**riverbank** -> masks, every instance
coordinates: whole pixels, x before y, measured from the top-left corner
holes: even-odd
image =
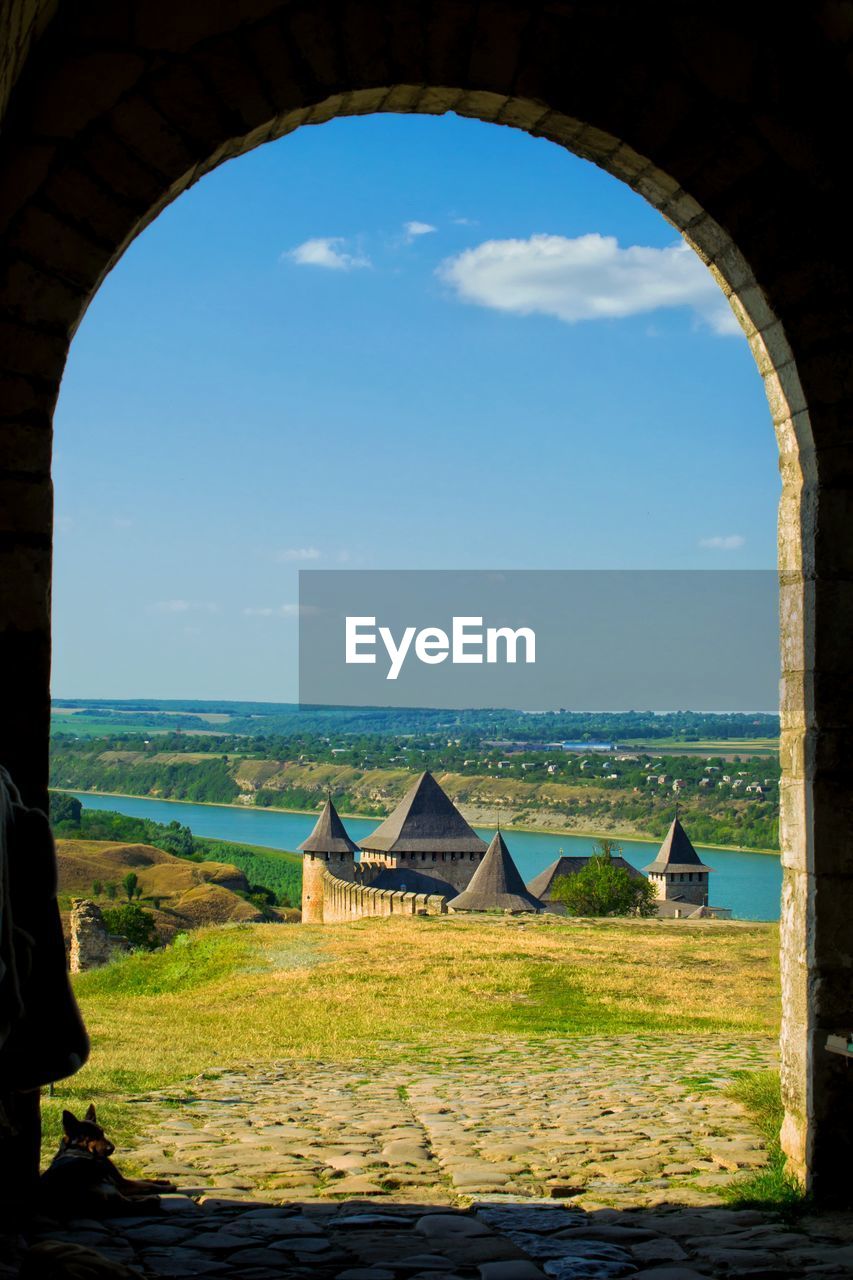
[[[460,810],[471,825],[492,830],[516,831],[522,833],[574,837],[589,839],[609,839],[658,846],[660,842],[659,838],[628,830],[593,830],[585,828],[544,824],[532,825],[511,823],[493,809],[459,805]],[[50,790],[67,794],[147,800],[165,804],[194,805],[211,809],[223,809],[259,813],[286,814],[317,817],[318,810],[284,808],[277,806],[260,806],[223,802],[209,802],[121,792],[101,791],[73,788],[50,787]],[[766,848],[755,848],[702,842],[702,848],[727,852],[753,854],[780,858],[780,851]],[[380,823],[386,815],[380,815],[340,810],[340,817],[347,819]]]

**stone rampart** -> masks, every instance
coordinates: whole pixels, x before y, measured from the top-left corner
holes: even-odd
[[[440,895],[419,894],[405,891],[372,888],[368,885],[341,880],[326,871],[323,877],[323,923],[336,923],[368,917],[399,915],[409,916],[446,914],[447,910],[447,899]]]

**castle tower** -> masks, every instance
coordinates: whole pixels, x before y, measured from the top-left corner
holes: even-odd
[[[324,875],[327,870],[338,879],[351,881],[355,879],[354,856],[358,848],[348,835],[329,796],[311,835],[298,847],[303,853],[302,923],[324,923]]]
[[[466,887],[486,854],[486,844],[473,830],[428,770],[421,774],[395,809],[373,833],[361,841],[362,864],[409,873],[416,872],[441,879],[459,892]]]
[[[657,898],[663,900],[680,901],[702,907],[708,905],[708,889],[709,875],[713,869],[702,863],[676,814],[655,860],[644,869],[655,888]]]
[[[500,831],[496,831],[483,859],[475,871],[466,889],[447,903],[450,911],[501,911],[512,914],[542,912],[543,904],[527,890]]]

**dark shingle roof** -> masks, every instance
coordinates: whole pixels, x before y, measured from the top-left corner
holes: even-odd
[[[702,863],[678,818],[675,817],[654,861],[643,869],[648,873],[683,872],[694,871],[698,868],[710,872],[711,868]]]
[[[527,890],[543,903],[550,901],[550,892],[555,879],[577,873],[587,865],[589,856],[568,856],[562,855],[527,884]],[[623,868],[634,879],[645,879],[644,875],[619,854],[611,858],[613,866]]]
[[[501,910],[511,912],[537,912],[542,910],[542,905],[526,888],[500,832],[496,832],[482,861],[475,872],[467,888],[447,904],[455,911],[478,911]]]
[[[372,834],[361,841],[361,848],[367,851],[396,852],[483,852],[487,845],[474,832],[430,773],[424,772],[394,811]]]
[[[359,847],[350,839],[332,802],[329,797],[310,836],[298,847],[301,851],[312,853],[318,852],[333,853],[356,853]]]
[[[439,895],[449,899],[457,894],[456,888],[440,878],[423,873],[407,867],[383,867],[375,877],[366,882],[369,888],[397,890],[422,894]]]

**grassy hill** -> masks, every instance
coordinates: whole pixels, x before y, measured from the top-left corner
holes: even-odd
[[[90,840],[58,839],[57,844],[60,906],[67,911],[72,897],[94,898],[93,884],[118,885],[118,898],[125,897],[120,884],[129,871],[136,874],[142,891],[141,904],[152,911],[161,937],[167,940],[180,931],[212,924],[259,921],[264,919],[263,911],[240,895],[250,888],[245,874],[235,865],[213,861],[195,862],[176,857],[154,846]],[[111,905],[107,896],[95,898],[101,906]]]

